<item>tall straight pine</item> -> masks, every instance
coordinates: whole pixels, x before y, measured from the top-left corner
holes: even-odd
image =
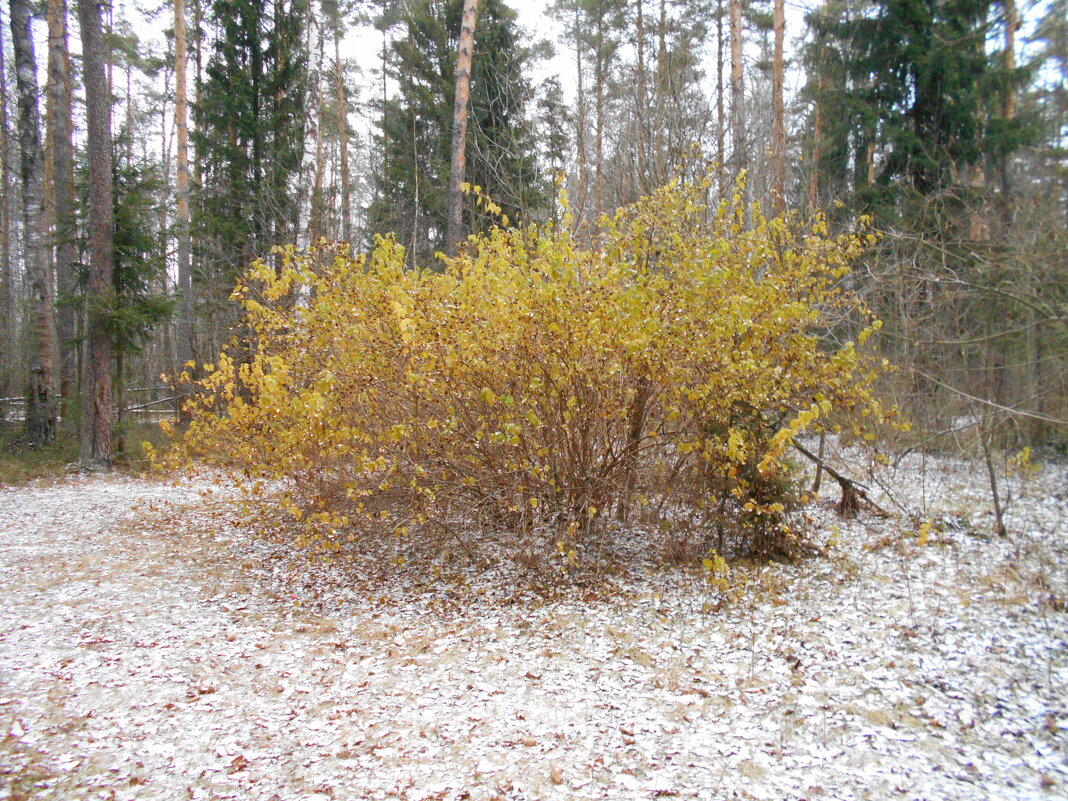
[[[474,35],[477,13],[477,0],[465,0],[459,42],[456,72],[456,84],[453,117],[450,177],[448,191],[448,223],[446,241],[446,251],[448,256],[455,256],[462,233],[462,218],[463,202],[461,190],[465,169],[466,135],[472,58],[474,47]]]
[[[88,350],[85,389],[83,393],[83,412],[80,459],[83,468],[104,469],[110,466],[112,455],[112,435],[111,338],[107,325],[107,315],[112,305],[113,271],[113,193],[110,99],[105,71],[104,42],[102,34],[101,6],[92,0],[77,0],[82,42],[86,106],[89,199],[88,220],[89,231],[88,324]]]

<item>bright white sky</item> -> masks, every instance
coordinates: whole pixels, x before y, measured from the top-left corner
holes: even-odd
[[[552,75],[559,76],[569,99],[574,100],[574,61],[565,43],[560,42],[561,26],[547,13],[554,0],[505,0],[517,12],[520,24],[534,42],[545,38],[554,43],[557,52],[554,58],[540,66],[534,78],[539,80]],[[127,17],[140,36],[159,53],[163,47],[163,31],[171,26],[170,3],[164,1],[155,15],[145,12],[137,0],[116,0],[113,7],[116,20]],[[346,40],[350,58],[360,67],[366,81],[370,82],[372,73],[380,64],[381,36],[369,28],[352,30]],[[804,30],[804,15],[820,0],[787,0],[787,59],[795,49]],[[798,90],[803,77],[795,59],[793,68],[788,67],[786,91],[789,96]],[[713,44],[706,53],[706,69],[710,99],[715,66],[712,60],[715,50]],[[38,27],[38,63],[44,69],[46,38],[43,22]],[[80,50],[76,16],[71,14],[71,48],[76,52]],[[1025,11],[1025,29],[1031,27],[1038,13],[1033,8]],[[1022,45],[1024,37],[1018,38]]]
[[[508,4],[516,10],[521,27],[528,33],[530,41],[547,39],[555,44],[556,56],[540,67],[535,78],[540,79],[554,74],[559,76],[567,93],[573,96],[574,74],[574,61],[565,44],[557,40],[563,29],[547,12],[554,0],[507,0]],[[151,42],[158,53],[163,47],[163,31],[171,26],[169,3],[164,3],[161,10],[153,14],[144,11],[139,4],[130,0],[117,0],[113,6],[116,21],[126,18],[146,43]],[[354,28],[346,39],[350,56],[367,76],[379,66],[381,41],[379,33],[367,28]],[[803,29],[803,17],[811,3],[807,2],[787,2],[787,15],[788,39]],[[72,13],[71,28],[72,50],[80,51],[80,44],[77,40],[77,23]],[[39,50],[43,56],[46,40],[42,24],[39,33]],[[709,71],[714,70],[714,65],[710,64]]]
[[[506,0],[517,12],[520,24],[532,41],[547,39],[555,44],[556,56],[540,66],[533,78],[539,81],[551,75],[558,75],[568,98],[573,102],[575,93],[574,60],[566,44],[558,41],[562,28],[547,12],[553,0]],[[165,47],[163,32],[172,26],[170,3],[163,0],[154,14],[142,10],[143,0],[115,0],[113,7],[116,22],[126,17],[142,39],[146,48],[158,54]],[[381,36],[370,27],[354,28],[346,38],[347,57],[360,68],[365,86],[375,80],[373,76],[380,63]],[[797,92],[804,77],[796,60],[789,64],[791,53],[796,50],[804,31],[804,14],[820,0],[787,0],[787,70],[786,91],[788,98]],[[37,57],[42,87],[45,79],[47,37],[44,21],[40,20],[36,27]],[[712,43],[706,50],[706,91],[710,102],[714,102],[715,48]],[[72,51],[80,52],[80,45],[76,16],[72,11],[70,25],[70,42]],[[1025,10],[1025,31],[1032,27],[1045,3],[1040,1],[1035,7]],[[356,129],[366,131],[373,124],[369,118],[353,119]],[[755,58],[757,49],[753,46],[749,56]],[[1022,49],[1025,36],[1017,38]],[[4,8],[4,25],[8,25]]]

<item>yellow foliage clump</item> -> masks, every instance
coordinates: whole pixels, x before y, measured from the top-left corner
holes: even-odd
[[[783,458],[792,439],[809,429],[872,421],[887,416],[870,391],[878,365],[862,356],[857,343],[833,344],[824,334],[833,322],[868,319],[862,305],[842,287],[849,266],[865,244],[866,234],[831,237],[820,220],[807,229],[752,211],[752,224],[737,201],[709,209],[701,201],[705,186],[674,183],[600,223],[593,247],[582,247],[567,226],[497,230],[471,239],[444,271],[404,269],[403,248],[390,238],[378,239],[370,254],[352,256],[345,245],[321,245],[304,254],[289,248],[276,255],[283,268],[256,262],[233,293],[244,309],[245,337],[218,358],[186,408],[191,420],[172,458],[207,460],[251,478],[285,483],[284,505],[305,538],[332,547],[349,538],[430,531],[435,527],[503,527],[543,537],[547,552],[581,537],[602,520],[636,511],[646,516],[695,515],[750,539],[753,548],[790,535],[785,513],[790,499]]]

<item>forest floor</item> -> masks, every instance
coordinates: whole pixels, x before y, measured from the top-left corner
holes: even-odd
[[[414,564],[384,572],[374,585],[352,579],[346,568],[267,537],[251,541],[227,491],[200,480],[174,483],[124,477],[73,477],[0,490],[0,799],[521,799],[693,797],[707,799],[1048,799],[1068,797],[1068,486],[1064,465],[1049,467],[1014,492],[1007,539],[992,537],[984,475],[973,463],[915,457],[891,476],[899,503],[938,522],[924,543],[907,515],[838,521],[830,501],[816,501],[807,511],[825,554],[792,565],[734,566],[726,596],[698,570],[658,566],[659,556],[568,593],[504,598],[500,576],[474,575],[465,589],[423,586]]]

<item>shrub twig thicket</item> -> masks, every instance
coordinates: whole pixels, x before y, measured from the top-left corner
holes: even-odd
[[[861,344],[878,325],[841,281],[871,235],[829,236],[822,219],[805,227],[752,210],[751,225],[739,197],[711,209],[702,204],[703,186],[675,183],[601,221],[596,248],[580,247],[567,226],[500,230],[473,238],[444,271],[404,269],[403,249],[390,238],[379,239],[369,255],[351,255],[346,245],[321,245],[304,254],[288,248],[279,255],[282,267],[257,262],[235,289],[249,335],[210,365],[187,409],[191,420],[171,458],[201,460],[232,469],[251,485],[265,479],[283,482],[282,502],[302,540],[339,550],[346,541],[397,535],[443,538],[503,528],[552,553],[636,518],[666,527],[683,518],[704,528],[710,545],[735,552],[789,552],[798,543],[788,515],[795,495],[785,454],[795,436],[823,427],[862,435],[893,416],[872,394],[873,379],[886,366],[862,355]],[[831,347],[821,333],[844,313],[859,321],[857,341]]]

